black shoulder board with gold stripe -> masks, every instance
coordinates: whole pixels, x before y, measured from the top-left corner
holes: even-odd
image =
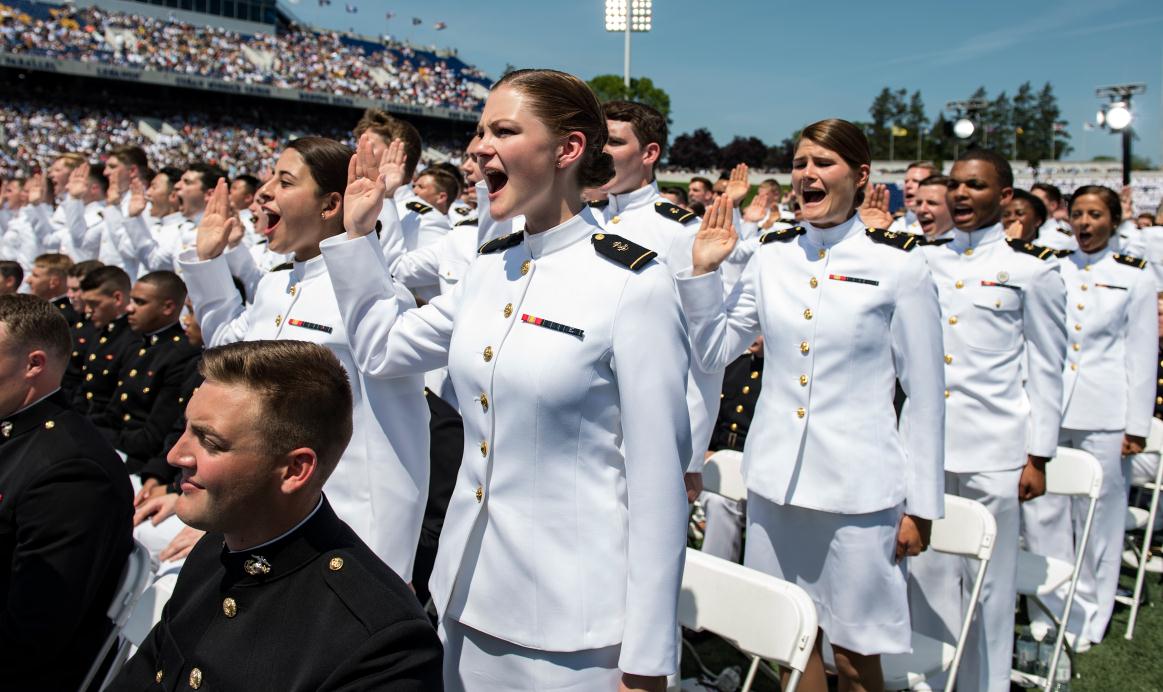
[[[433,210],[434,208],[418,200],[413,200],[408,202],[405,206],[408,210],[416,212],[420,214],[425,214]]]
[[[597,252],[609,259],[625,266],[633,270],[637,270],[644,266],[651,260],[657,256],[656,252],[625,239],[620,236],[603,233],[592,234],[591,240]]]
[[[602,200],[595,200],[587,202],[587,206],[591,208],[599,209],[603,209],[609,205],[609,199],[604,199]]]
[[[524,231],[519,231],[499,238],[498,237],[483,244],[478,250],[479,254],[488,254],[513,247],[523,242]]]
[[[1146,268],[1147,264],[1146,260],[1128,255],[1114,254],[1113,257],[1116,262],[1141,269]]]
[[[1069,237],[1073,237],[1072,229],[1058,225],[1056,228],[1057,231]]]
[[[474,226],[478,224],[478,219],[474,217],[470,217],[461,220],[454,224],[454,227],[457,227],[469,225],[474,225]]]
[[[923,246],[940,246],[952,242],[953,238],[947,238],[929,239],[923,236],[917,236],[918,245]]]
[[[274,272],[278,271],[289,270],[293,268],[293,262],[286,262],[273,267],[268,271]]]
[[[1016,238],[1010,238],[1006,241],[1010,248],[1017,252],[1031,255],[1044,260],[1048,259],[1055,256],[1054,251],[1049,248],[1040,247]]]
[[[889,245],[905,251],[910,251],[918,245],[918,236],[906,233],[889,231],[884,229],[876,228],[869,228],[865,230],[868,237],[875,242]]]
[[[1073,252],[1072,250],[1064,249],[1054,250],[1054,255],[1057,257],[1062,258],[1070,256]]]
[[[689,211],[666,201],[659,200],[655,202],[655,211],[664,217],[684,224],[697,216],[693,211]]]
[[[766,232],[760,236],[759,241],[762,244],[773,242],[787,242],[804,233],[805,229],[800,226],[795,226],[789,228]]]

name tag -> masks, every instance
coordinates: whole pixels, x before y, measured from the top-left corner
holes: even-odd
[[[846,282],[853,282],[873,286],[878,286],[880,281],[864,278],[834,274],[830,274],[828,279]]]
[[[288,325],[319,331],[330,334],[333,332],[333,328],[325,325],[294,319],[288,319],[287,321]]]

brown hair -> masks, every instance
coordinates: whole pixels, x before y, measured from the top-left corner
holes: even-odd
[[[668,139],[668,127],[666,119],[661,113],[654,108],[644,104],[627,101],[610,101],[603,104],[602,108],[607,120],[611,120],[630,123],[635,136],[642,148],[651,143],[657,144],[660,149],[659,162],[667,147]]]
[[[924,160],[916,161],[909,164],[906,169],[906,172],[913,169],[918,168],[924,169],[930,171],[931,176],[937,174],[940,172],[936,165],[932,161]]]
[[[461,191],[461,186],[459,180],[445,169],[437,167],[430,167],[421,172],[417,179],[421,177],[427,176],[431,177],[436,188],[447,195],[450,204],[458,197]]]
[[[321,487],[334,470],[353,433],[353,395],[346,371],[331,350],[313,343],[290,340],[267,340],[236,343],[205,350],[198,370],[207,380],[229,386],[237,386],[257,393],[262,403],[262,411],[256,421],[257,429],[272,457],[282,456],[297,448],[311,448],[320,460],[316,483]]]
[[[494,90],[506,84],[529,98],[531,111],[550,131],[559,136],[578,131],[585,137],[585,150],[578,165],[578,182],[581,187],[600,187],[614,177],[613,158],[603,151],[608,139],[606,119],[596,96],[587,84],[576,76],[561,71],[546,69],[526,69],[509,72],[494,85]]]
[[[918,183],[918,187],[933,186],[940,186],[947,189],[953,182],[951,178],[942,174],[935,174],[926,177]]]
[[[64,160],[66,164],[70,169],[74,169],[78,166],[86,161],[86,157],[82,154],[77,152],[62,152],[53,160]]]
[[[8,348],[19,351],[43,350],[55,364],[62,367],[66,364],[72,349],[69,325],[59,310],[46,300],[27,294],[0,295],[0,322],[6,326]]]
[[[67,272],[68,277],[82,279],[90,272],[105,265],[99,260],[94,259],[92,260],[85,260],[74,264]]]
[[[809,140],[835,153],[856,172],[863,166],[871,166],[871,152],[867,138],[859,127],[846,120],[833,118],[818,121],[809,125],[802,130],[797,145],[804,140]],[[854,208],[860,205],[864,198],[864,189],[857,189],[854,201]]]
[[[67,255],[60,253],[46,253],[35,257],[33,265],[42,269],[49,274],[58,276],[62,282],[66,280],[69,271],[73,265],[72,259]]]
[[[130,167],[137,167],[143,180],[147,180],[151,178],[148,174],[148,159],[146,153],[141,147],[130,145],[113,148],[109,153],[109,157],[118,159],[120,162]]]
[[[341,197],[346,190],[348,166],[353,153],[350,148],[332,139],[321,137],[309,136],[293,140],[286,146],[299,153],[319,189],[320,197],[337,192]]]
[[[131,281],[127,273],[119,267],[107,265],[93,270],[84,276],[80,282],[80,290],[85,291],[99,291],[106,295],[112,296],[114,292],[120,291],[128,297],[131,287]]]
[[[379,136],[387,143],[398,138],[403,142],[406,160],[405,165],[406,178],[411,179],[419,162],[422,150],[422,140],[418,130],[411,124],[393,116],[381,109],[369,108],[364,113],[354,128],[354,134],[357,140],[366,132],[370,132]]]
[[[1116,227],[1122,222],[1122,208],[1121,201],[1118,194],[1114,191],[1106,186],[1094,185],[1085,185],[1076,189],[1071,196],[1068,209],[1072,209],[1074,202],[1080,197],[1084,195],[1093,195],[1101,198],[1108,208],[1112,221],[1112,226]]]

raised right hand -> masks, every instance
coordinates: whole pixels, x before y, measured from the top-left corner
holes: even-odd
[[[49,203],[48,194],[48,187],[45,182],[44,177],[42,173],[35,173],[28,181],[25,188],[29,204],[34,205]]]
[[[71,197],[79,199],[83,197],[87,188],[89,183],[88,179],[90,168],[89,163],[81,163],[70,172],[66,185],[66,192]]]
[[[108,188],[106,194],[106,200],[109,205],[116,205],[120,204],[122,192],[118,176],[113,176],[108,179]],[[71,183],[72,173],[70,176],[70,185]],[[76,169],[74,169],[73,174],[76,174]]]
[[[748,222],[757,223],[764,220],[768,213],[772,205],[773,199],[773,195],[770,190],[765,188],[756,193],[749,205],[744,209],[743,219]]]
[[[693,275],[697,276],[716,271],[723,261],[730,255],[736,244],[738,237],[733,225],[732,203],[724,194],[714,201],[703,217],[699,230],[695,237],[692,251]]]
[[[145,186],[135,169],[131,174],[129,205],[127,210],[130,217],[136,217],[143,213],[146,207]]]
[[[347,187],[344,194],[343,205],[344,226],[349,238],[357,238],[365,236],[374,231],[375,224],[385,202],[386,190],[385,174],[379,169],[381,161],[376,158],[369,135],[365,133],[360,139],[356,151],[349,163]],[[387,157],[392,148],[391,146],[382,153],[381,160]]]
[[[227,246],[231,231],[239,222],[237,218],[230,215],[226,178],[220,178],[207,204],[202,218],[197,229],[196,244],[196,251],[199,260],[209,260],[220,256]]]

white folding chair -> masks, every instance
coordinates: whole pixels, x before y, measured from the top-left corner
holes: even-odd
[[[97,653],[83,682],[79,688],[81,692],[88,690],[110,650],[128,619],[138,598],[144,589],[150,573],[150,558],[148,549],[135,539],[133,545],[119,580],[118,585],[107,614],[113,625],[111,630]]]
[[[1053,460],[1046,465],[1046,493],[1074,497],[1089,497],[1089,503],[1081,537],[1075,545],[1075,561],[1073,566],[1060,559],[1038,555],[1024,550],[1019,551],[1017,566],[1017,593],[1024,596],[1049,615],[1057,627],[1057,636],[1046,678],[1029,673],[1013,670],[1010,677],[1016,681],[1041,685],[1049,692],[1054,684],[1057,664],[1064,647],[1069,618],[1103,480],[1102,467],[1094,456],[1081,450],[1059,447]],[[1064,584],[1068,584],[1067,595],[1061,617],[1051,611],[1040,598],[1053,592]]]
[[[1127,530],[1132,531],[1142,529],[1144,533],[1141,546],[1128,551],[1136,569],[1135,585],[1131,598],[1117,597],[1118,601],[1130,606],[1130,612],[1124,638],[1132,640],[1140,603],[1145,576],[1148,571],[1152,571],[1153,562],[1150,555],[1150,548],[1156,520],[1160,493],[1160,489],[1163,485],[1163,461],[1157,461],[1154,480],[1136,486],[1151,491],[1151,498],[1148,512],[1136,507],[1128,507]],[[1163,421],[1152,417],[1150,431],[1144,453],[1155,455],[1157,460],[1163,457]],[[1160,572],[1160,561],[1155,559],[1153,571]],[[1124,562],[1129,556],[1124,552]]]
[[[131,649],[139,648],[154,626],[160,621],[163,609],[172,594],[178,578],[177,573],[168,573],[150,584],[139,597],[121,631],[121,644],[101,687],[102,691],[112,682],[132,653]]]
[[[911,689],[940,671],[948,671],[945,692],[952,692],[972,622],[978,603],[997,534],[996,521],[986,507],[977,501],[945,494],[945,517],[933,522],[929,549],[948,554],[978,559],[978,568],[960,632],[955,647],[913,631],[912,636],[912,654],[881,655],[881,663],[886,689],[897,690]]]
[[[686,561],[678,607],[678,615],[681,626],[698,631],[710,630],[753,658],[741,692],[750,690],[762,659],[769,659],[791,670],[785,692],[794,692],[805,669],[814,645],[818,626],[818,618],[814,604],[805,591],[797,586],[774,577],[692,549],[686,549]]]
[[[706,460],[703,470],[703,478],[704,490],[718,494],[732,500],[746,500],[747,490],[744,483],[741,469],[743,456],[741,452],[733,450],[719,450]]]

